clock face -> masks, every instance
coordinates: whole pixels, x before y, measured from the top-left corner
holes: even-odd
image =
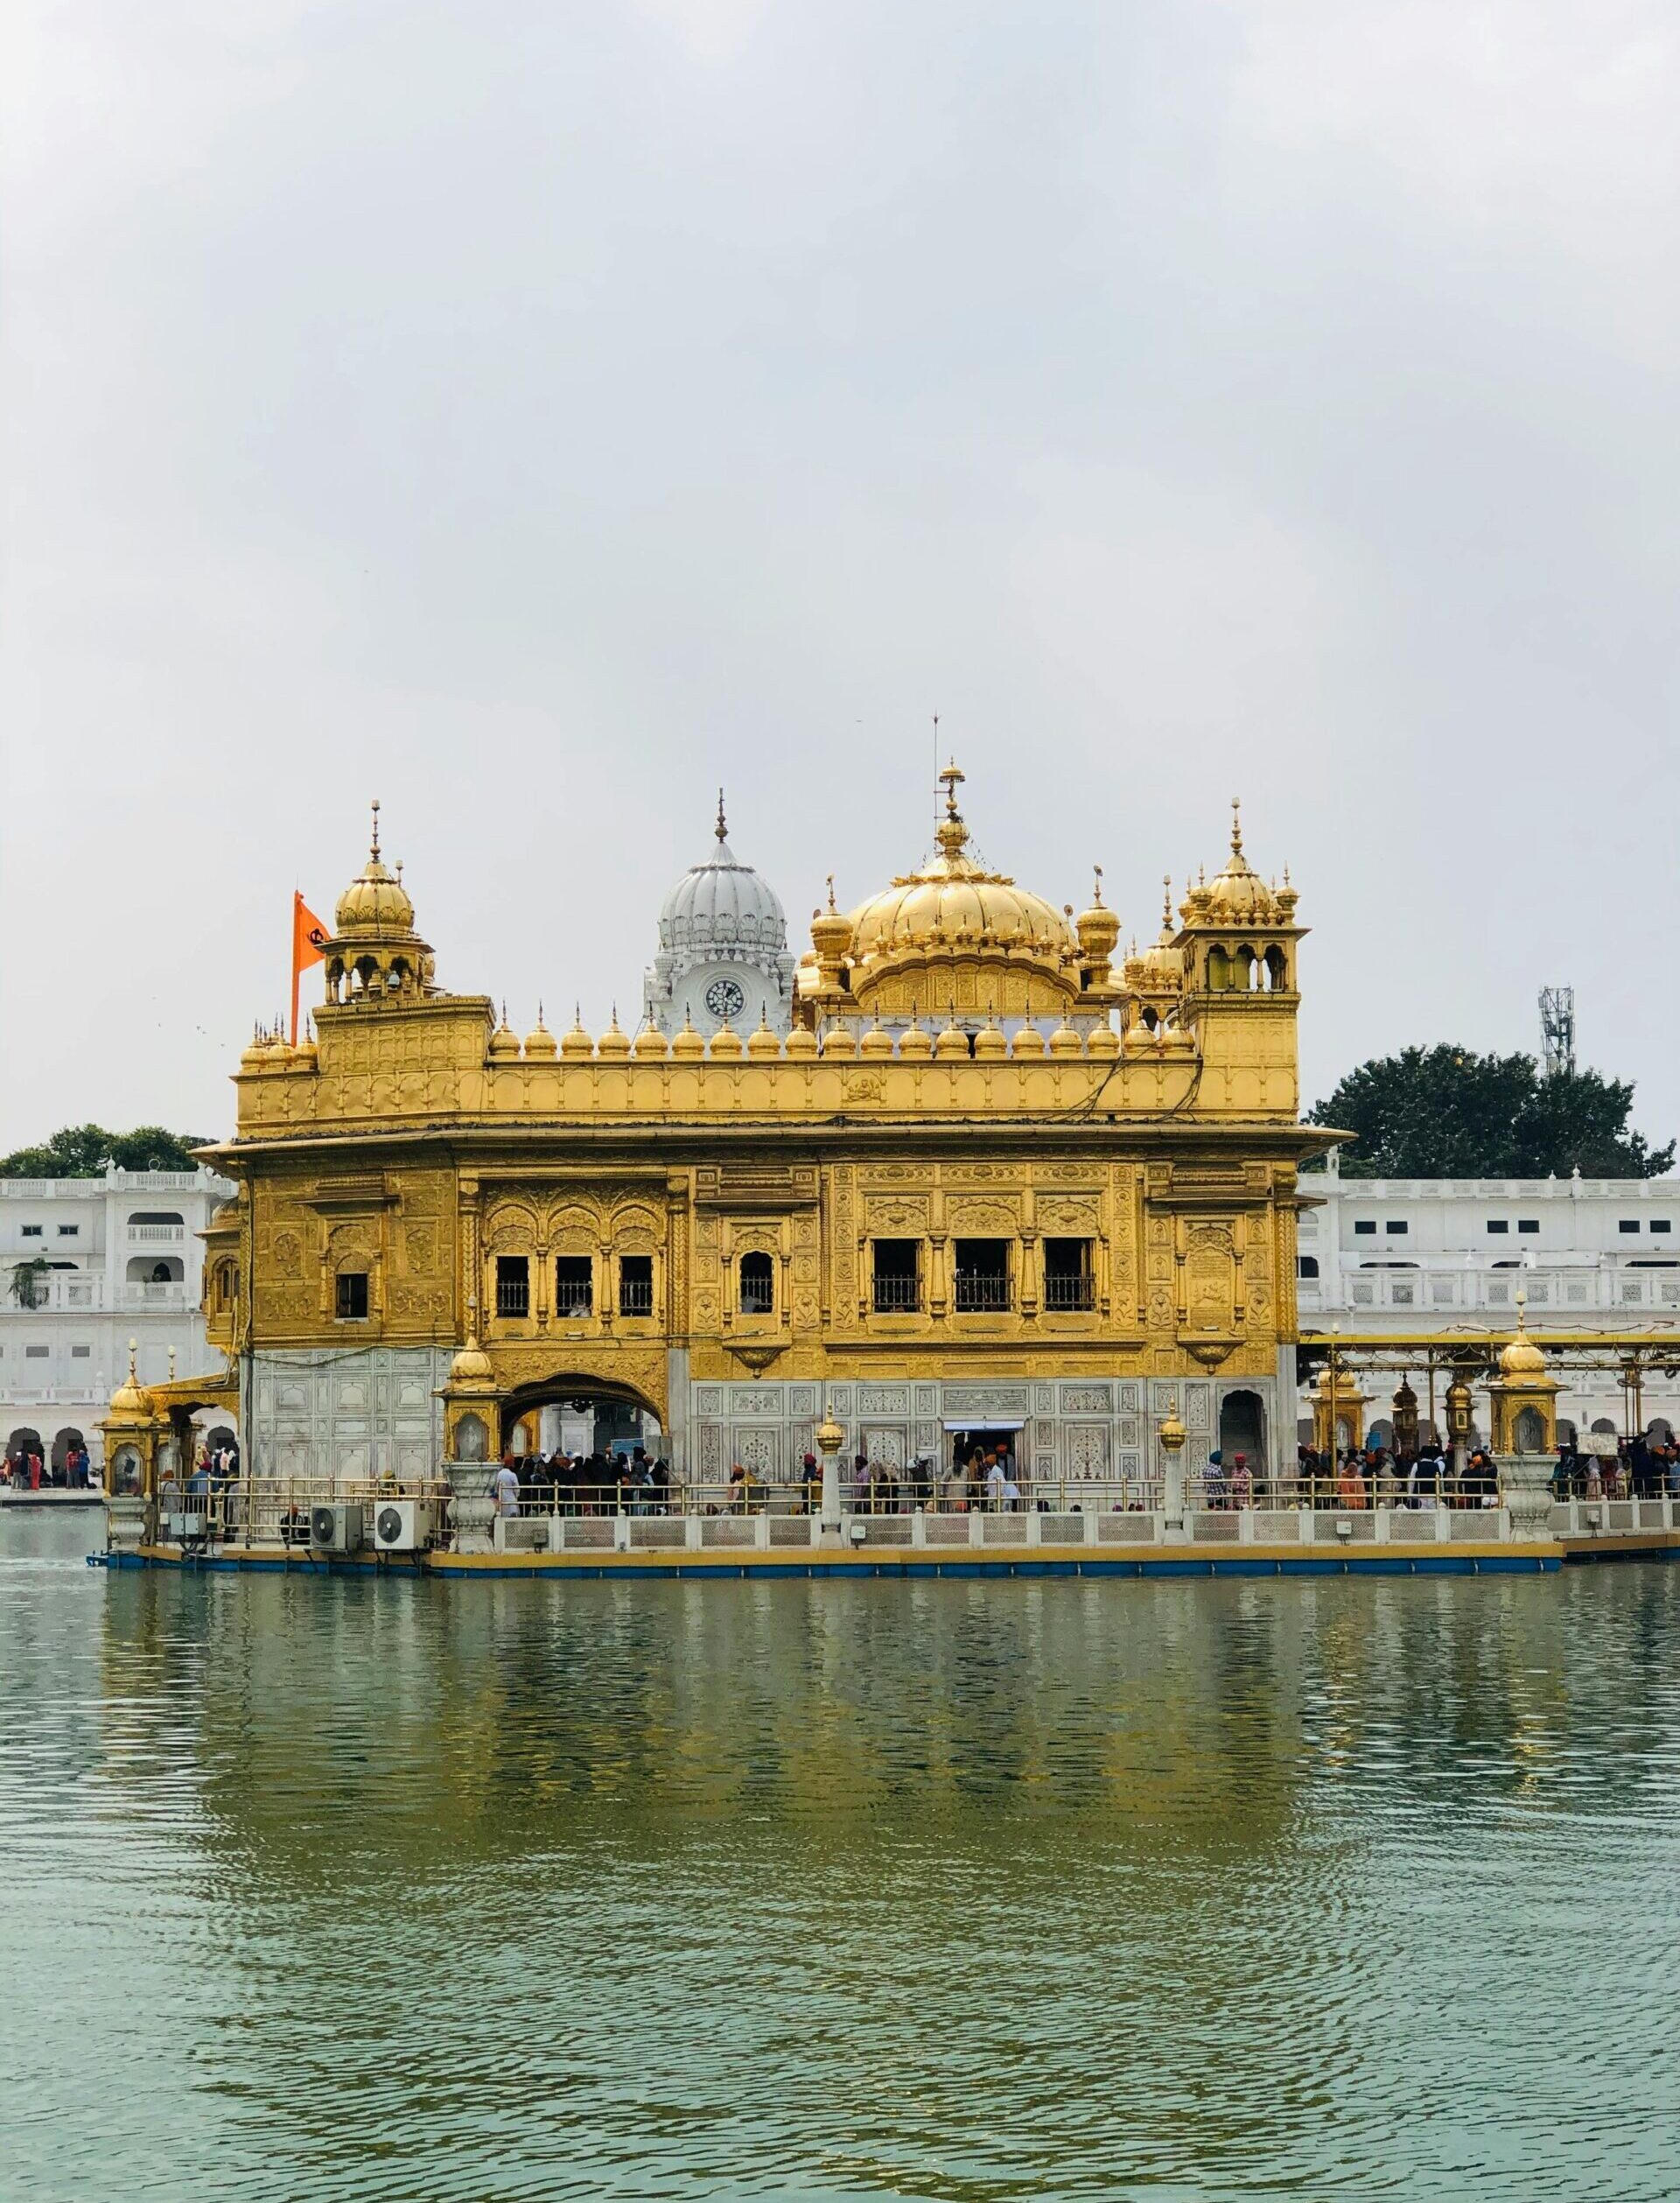
[[[745,1007],[745,996],[739,985],[732,979],[719,978],[708,986],[704,997],[705,1007],[712,1015],[723,1020],[736,1019]]]

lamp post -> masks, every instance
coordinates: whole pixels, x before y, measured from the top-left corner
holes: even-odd
[[[1181,1455],[1188,1435],[1175,1409],[1169,1408],[1158,1426],[1158,1437],[1164,1458],[1164,1514],[1168,1532],[1183,1529],[1186,1509],[1186,1492]]]
[[[820,1541],[824,1545],[839,1545],[842,1528],[837,1457],[846,1433],[834,1417],[831,1403],[825,1403],[824,1417],[814,1434],[822,1458]]]

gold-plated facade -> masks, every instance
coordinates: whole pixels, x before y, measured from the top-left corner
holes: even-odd
[[[312,1042],[256,1044],[239,1065],[237,1136],[213,1156],[241,1189],[209,1231],[206,1316],[212,1341],[237,1360],[250,1453],[259,1468],[329,1470],[358,1448],[358,1467],[414,1469],[382,1449],[382,1433],[453,1459],[470,1417],[495,1453],[533,1407],[582,1393],[634,1402],[658,1417],[680,1474],[720,1476],[753,1442],[758,1474],[793,1476],[827,1406],[860,1452],[928,1451],[961,1422],[1012,1428],[1032,1470],[1110,1475],[1153,1453],[1158,1379],[1205,1442],[1216,1444],[1224,1396],[1244,1392],[1274,1462],[1293,1449],[1297,1162],[1335,1137],[1298,1122],[1296,895],[1253,873],[1236,830],[1225,869],[1186,894],[1172,937],[1115,972],[1119,922],[1098,895],[1078,921],[975,859],[951,769],[934,857],[851,912],[816,912],[789,1034],[625,1031],[515,1034],[487,995],[442,989],[407,892],[374,849],[339,905]]]

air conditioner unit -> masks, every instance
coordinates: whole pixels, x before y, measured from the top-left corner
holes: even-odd
[[[363,1534],[361,1503],[353,1502],[321,1503],[312,1506],[310,1517],[310,1543],[312,1550],[326,1553],[352,1553],[361,1547]]]
[[[424,1550],[432,1543],[436,1530],[436,1512],[432,1503],[412,1498],[393,1498],[377,1502],[374,1513],[374,1542],[377,1550],[384,1552],[413,1552]]]

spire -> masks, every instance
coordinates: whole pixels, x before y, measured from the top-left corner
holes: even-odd
[[[1233,815],[1231,834],[1231,853],[1234,859],[1242,860],[1243,856],[1240,812],[1241,798],[1235,796],[1231,800],[1231,808]]]
[[[1163,876],[1164,896],[1163,913],[1164,935],[1170,938],[1172,929],[1172,915],[1171,879],[1170,874]]]
[[[381,808],[380,799],[373,798],[371,803],[372,820],[370,843],[370,863],[379,863],[381,853],[379,834],[379,817]]]
[[[953,759],[937,777],[946,789],[946,814],[936,828],[936,838],[942,855],[948,864],[954,864],[961,855],[969,839],[968,829],[957,806],[956,789],[966,778]]]
[[[1103,908],[1102,888],[1103,867],[1098,864],[1094,866],[1094,880],[1093,906],[1096,908]]]
[[[718,792],[718,813],[715,831],[717,840],[721,844],[725,841],[727,833],[724,789],[720,786]]]

